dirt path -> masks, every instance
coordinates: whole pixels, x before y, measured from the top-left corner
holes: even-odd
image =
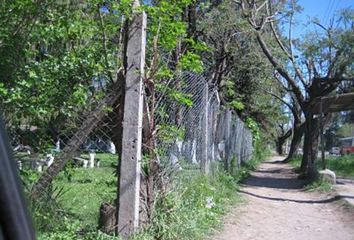
[[[232,210],[225,220],[225,227],[213,237],[210,239],[225,240],[308,240],[354,240],[354,213],[353,209],[339,201],[335,197],[323,194],[305,192],[302,188],[303,182],[299,181],[289,165],[274,163],[278,160],[282,159],[278,157],[274,157],[267,162],[262,164],[258,170],[252,173],[252,176],[245,181],[240,191],[245,200],[244,204]]]

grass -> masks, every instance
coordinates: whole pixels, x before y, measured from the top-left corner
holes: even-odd
[[[316,181],[305,186],[305,190],[311,192],[315,192],[313,191],[320,192],[329,192],[333,190],[333,185],[325,181],[318,179],[320,180],[316,180]]]
[[[60,197],[59,202],[63,209],[71,213],[78,220],[85,229],[93,226],[96,227],[97,223],[99,208],[101,203],[106,202],[112,202],[116,197],[116,187],[117,179],[114,175],[112,165],[117,163],[117,156],[110,154],[97,153],[95,157],[101,160],[101,164],[100,168],[72,168],[68,174],[64,172],[58,175],[54,182],[54,186],[59,189],[65,189],[65,193]]]
[[[354,176],[354,155],[347,155],[345,156],[340,156],[336,157],[332,156],[326,158],[326,164],[327,168],[335,172],[337,177],[346,177],[353,178]],[[305,187],[305,190],[310,191],[329,192],[333,190],[333,185],[325,181],[319,179],[309,184]],[[295,156],[291,162],[291,164],[295,169],[299,169],[301,165],[301,156]],[[318,170],[322,170],[322,163],[320,159],[318,159],[316,163],[316,166]]]
[[[338,175],[336,176],[345,177],[349,177],[354,178],[354,155],[352,154],[353,155],[349,155],[338,157],[331,157],[327,159],[326,160],[327,168],[333,171]]]
[[[45,200],[31,205],[31,210],[37,230],[38,239],[42,240],[69,239],[78,239],[78,232],[84,233],[81,239],[93,240],[94,239],[115,239],[110,236],[107,236],[97,231],[98,215],[101,203],[106,202],[112,202],[116,197],[116,186],[117,178],[113,173],[112,165],[117,164],[117,155],[98,153],[95,157],[101,161],[100,168],[91,169],[89,168],[75,168],[68,164],[65,168],[55,179],[47,195]],[[39,178],[39,173],[32,171],[22,171],[21,176],[25,185],[25,189],[29,190],[31,185]],[[82,157],[86,157],[83,153]]]
[[[60,205],[74,215],[86,226],[97,224],[97,220],[99,207],[102,202],[111,202],[116,196],[116,178],[112,173],[112,169],[99,168],[101,169],[75,169],[69,182],[65,177],[55,181],[54,185],[59,188],[66,188],[65,192],[60,199]]]
[[[354,178],[354,155],[346,155],[344,156],[340,156],[336,157],[332,156],[326,158],[326,164],[327,168],[335,172],[337,176],[344,177],[349,177]],[[300,168],[301,162],[301,156],[296,156],[291,162],[292,166],[297,169]],[[316,162],[316,166],[318,170],[322,169],[322,163],[320,159],[319,158]]]
[[[222,172],[216,174],[208,177],[195,172],[183,171],[177,175],[171,190],[165,194],[156,199],[155,215],[152,221],[152,224],[136,235],[134,239],[200,239],[222,223],[222,217],[226,212],[229,206],[239,200],[236,194],[236,186],[233,177]]]

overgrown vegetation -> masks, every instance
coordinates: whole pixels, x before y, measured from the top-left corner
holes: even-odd
[[[231,205],[240,201],[239,197],[236,193],[237,183],[247,177],[251,171],[256,169],[260,162],[264,160],[270,153],[265,147],[264,140],[261,138],[254,142],[255,149],[253,159],[243,164],[240,169],[236,169],[231,173],[226,173],[221,163],[215,163],[213,174],[209,176],[202,175],[199,170],[190,167],[189,170],[183,170],[176,175],[173,186],[165,195],[157,196],[155,208],[155,214],[151,225],[135,236],[135,239],[200,239],[222,224],[222,217],[227,211]]]
[[[222,224],[222,218],[231,205],[238,203],[240,199],[236,192],[238,182],[247,177],[250,171],[255,169],[260,162],[265,159],[268,153],[259,139],[255,144],[255,153],[252,160],[243,164],[242,169],[235,169],[232,174],[226,173],[221,163],[215,163],[213,173],[209,176],[202,175],[194,165],[184,165],[183,169],[174,175],[171,188],[163,195],[157,195],[154,207],[154,215],[151,223],[131,238],[138,240],[143,239],[201,239]],[[112,203],[115,197],[116,181],[111,165],[115,163],[116,156],[107,154],[98,154],[102,167],[98,169],[91,169],[75,168],[68,166],[56,179],[43,200],[37,203],[31,207],[37,230],[38,239],[43,240],[63,239],[106,240],[120,238],[107,235],[97,230],[98,210],[101,203],[105,201]],[[22,177],[28,187],[38,178],[37,172],[22,172]]]
[[[306,184],[305,190],[312,192],[314,191],[323,192],[329,192],[333,189],[333,185],[326,181],[319,179],[315,181],[307,185]]]
[[[155,213],[151,224],[139,234],[136,237],[136,239],[200,239],[204,234],[209,233],[212,229],[221,224],[221,217],[225,214],[227,207],[238,199],[236,193],[236,185],[233,177],[222,171],[218,171],[215,175],[209,177],[201,175],[199,171],[190,170],[179,173],[176,177],[174,185],[171,190],[162,196],[157,196],[155,207]]]

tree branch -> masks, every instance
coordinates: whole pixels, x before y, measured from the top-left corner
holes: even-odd
[[[299,103],[302,104],[304,101],[304,97],[301,92],[300,88],[297,85],[295,81],[283,67],[274,57],[266,44],[263,39],[260,32],[257,31],[256,36],[257,40],[261,47],[263,52],[276,70],[277,70],[280,75],[285,78],[285,79],[291,87],[292,91],[293,91]]]
[[[107,37],[104,26],[104,22],[102,14],[100,10],[100,6],[98,4],[97,6],[100,23],[102,38],[102,45],[103,49],[104,61],[106,66],[106,70],[105,71],[107,74],[112,84],[114,80],[113,79],[112,73],[109,70],[109,64],[107,56],[108,56],[107,43]]]
[[[306,88],[308,87],[304,78],[299,68],[296,63],[295,57],[294,57],[292,49],[292,39],[291,34],[292,24],[293,12],[290,17],[289,36],[289,43],[290,49],[288,50],[283,43],[281,39],[281,38],[276,30],[274,25],[272,21],[269,22],[270,24],[271,29],[278,44],[282,50],[286,55],[291,62],[294,68],[296,74],[299,78],[305,89]],[[273,14],[271,12],[271,3],[272,2],[268,1],[267,8],[267,14],[269,15]]]
[[[264,90],[263,91],[267,94],[271,95],[272,96],[284,104],[291,110],[293,109],[293,107],[290,103],[286,102],[283,98],[267,90],[262,89]]]

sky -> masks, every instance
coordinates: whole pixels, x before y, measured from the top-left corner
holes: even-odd
[[[293,33],[294,37],[299,37],[304,34],[308,31],[315,30],[313,29],[317,27],[313,24],[307,24],[311,19],[318,18],[323,26],[329,26],[330,20],[337,11],[341,9],[350,7],[354,9],[354,0],[299,0],[299,5],[303,6],[303,11],[295,18],[300,23],[294,26]]]

